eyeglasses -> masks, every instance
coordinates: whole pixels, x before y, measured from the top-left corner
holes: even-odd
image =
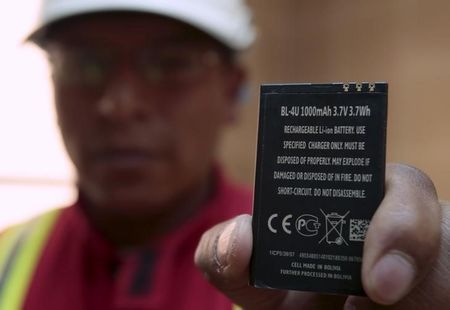
[[[183,44],[140,49],[132,58],[134,67],[142,80],[152,86],[158,86],[171,87],[185,85],[199,79],[207,69],[218,65],[223,57],[220,50],[211,47],[190,45]],[[93,89],[104,87],[116,73],[115,69],[125,60],[112,51],[105,48],[80,48],[58,48],[50,51],[50,59],[55,79],[60,83],[71,86],[75,86]]]

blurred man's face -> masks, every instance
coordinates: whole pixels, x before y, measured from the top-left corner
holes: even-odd
[[[176,202],[200,186],[208,176],[221,129],[233,117],[235,96],[241,77],[239,69],[224,61],[218,45],[213,40],[200,35],[185,25],[163,18],[140,15],[121,15],[114,14],[94,16],[71,21],[53,35],[47,48],[53,68],[56,104],[59,123],[68,152],[78,170],[79,186],[82,192],[93,204],[115,208],[122,212],[160,212],[164,206]]]

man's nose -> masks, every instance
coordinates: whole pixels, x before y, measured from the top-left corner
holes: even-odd
[[[155,98],[152,99],[145,95],[146,88],[135,69],[131,68],[128,64],[123,64],[117,69],[107,85],[106,85],[103,93],[98,103],[98,112],[101,117],[106,118],[112,121],[118,121],[141,120],[146,119],[155,109],[155,105],[151,103]]]

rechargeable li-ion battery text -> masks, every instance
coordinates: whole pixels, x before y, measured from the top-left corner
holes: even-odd
[[[334,83],[330,84],[305,84],[263,85],[261,89],[253,221],[253,250],[250,281],[255,287],[288,289],[357,295],[364,295],[361,280],[361,268],[363,244],[370,221],[384,195],[385,156],[387,112],[387,83]]]

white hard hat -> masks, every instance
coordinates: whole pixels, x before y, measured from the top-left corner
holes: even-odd
[[[33,32],[29,37],[30,40],[35,41],[48,25],[66,18],[91,13],[110,11],[127,11],[149,13],[169,17],[180,21],[190,25],[208,34],[232,49],[237,50],[241,50],[249,47],[255,38],[255,30],[252,23],[252,15],[244,0],[44,0],[38,24]]]

